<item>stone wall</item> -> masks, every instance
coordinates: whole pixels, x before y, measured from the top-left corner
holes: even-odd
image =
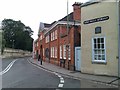
[[[15,57],[21,57],[32,56],[32,52],[26,51],[21,50],[17,49],[5,48],[3,55],[1,55],[2,58]]]

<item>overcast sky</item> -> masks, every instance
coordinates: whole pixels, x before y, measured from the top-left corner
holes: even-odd
[[[53,23],[51,22],[56,21],[62,18],[67,15],[67,0],[0,0],[0,21],[2,21],[5,17],[6,19],[21,20],[26,26],[30,26],[34,32],[34,35],[32,37],[35,39],[37,39],[37,35],[40,21],[41,22],[46,23]],[[73,7],[71,6],[75,3],[73,2],[81,2],[83,3],[89,0],[68,0],[69,2],[69,13],[73,11]]]

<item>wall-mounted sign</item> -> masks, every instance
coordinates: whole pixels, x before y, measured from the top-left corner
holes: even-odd
[[[84,21],[83,23],[86,24],[94,23],[97,22],[104,21],[109,19],[109,16],[105,16],[103,17],[97,18]]]

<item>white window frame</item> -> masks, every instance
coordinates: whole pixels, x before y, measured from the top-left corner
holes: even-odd
[[[55,40],[55,35],[53,31],[53,40]]]
[[[46,38],[46,43],[50,42],[49,41],[49,35],[47,35]]]
[[[69,44],[68,53],[68,58],[70,61],[71,57],[71,48]]]
[[[37,43],[37,48],[38,46],[38,41]]]
[[[66,59],[66,45],[63,45],[63,58]]]
[[[57,39],[57,30],[55,30],[55,39]]]
[[[44,47],[43,49],[43,57],[44,55]]]
[[[52,37],[52,32],[51,35],[51,42],[53,40]]]
[[[57,58],[57,47],[55,47],[55,58]]]
[[[94,37],[92,38],[92,62],[98,62],[98,63],[106,63],[107,61],[106,61],[106,41],[105,40],[107,39],[105,37]],[[96,43],[96,45],[94,45],[95,44],[94,39],[97,39],[100,38],[100,39],[103,38],[104,39],[104,43],[102,43],[100,42],[100,43]],[[101,45],[104,44],[104,48],[101,48]],[[97,48],[98,47],[97,45],[100,44],[99,48],[100,47],[100,49]],[[103,57],[100,56],[104,56],[104,59],[100,59],[103,58]],[[96,49],[93,47],[96,46]],[[95,59],[95,55],[97,59]],[[98,42],[98,40],[96,42]],[[97,52],[95,53],[95,51]],[[98,53],[98,52],[100,52]],[[99,54],[99,53],[101,53]],[[98,59],[98,58],[100,58]],[[101,40],[100,40],[101,41]]]
[[[62,45],[60,45],[60,50],[59,48],[60,52],[60,59],[62,59]]]
[[[40,35],[40,40],[42,40],[42,35]]]
[[[51,48],[51,58],[52,56],[52,46]]]
[[[53,53],[52,51],[53,55],[53,59],[54,57],[54,46],[53,49]]]

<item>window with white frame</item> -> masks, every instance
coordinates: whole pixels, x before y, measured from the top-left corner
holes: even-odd
[[[68,53],[68,58],[70,61],[71,58],[71,54],[70,56],[71,52],[70,49],[71,51],[70,46],[69,44]]]
[[[55,33],[53,31],[53,40],[55,40]]]
[[[93,53],[92,57],[93,55],[93,61],[98,62],[106,62],[106,55],[105,42],[105,37],[94,37],[92,40],[93,46],[93,50],[92,48]]]
[[[49,41],[49,36],[50,35],[46,36],[46,43],[50,42]]]
[[[38,47],[38,43],[37,41],[37,45]]]
[[[40,35],[40,40],[42,40],[42,35]]]
[[[53,55],[52,57],[54,58],[54,46],[52,52],[53,50],[52,54],[53,52],[52,56]]]
[[[57,39],[57,30],[55,30],[55,39]]]
[[[43,50],[43,57],[44,55],[45,51],[44,53],[44,47]]]
[[[53,36],[51,32],[51,42],[53,40],[52,37]]]
[[[54,58],[55,56],[55,47],[51,47],[51,57]]]
[[[55,47],[55,58],[57,58],[57,47]]]
[[[66,45],[63,45],[63,58],[66,59]]]
[[[52,46],[51,49],[51,56],[52,58],[52,54],[53,50],[52,52]]]
[[[60,47],[60,59],[62,59],[62,44]]]

